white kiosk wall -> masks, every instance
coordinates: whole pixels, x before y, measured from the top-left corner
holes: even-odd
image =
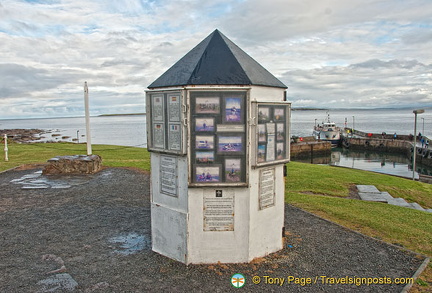
[[[243,87],[209,86],[147,92],[149,149],[151,153],[151,189],[152,247],[154,251],[187,264],[192,263],[230,263],[247,262],[257,258],[282,249],[282,229],[284,225],[284,187],[283,166],[289,159],[289,134],[290,104],[284,101],[284,89],[258,86]],[[170,128],[176,125],[181,133],[179,144],[169,143]],[[177,111],[170,111],[169,106],[173,96],[179,97],[179,118],[172,117]],[[268,114],[265,118],[258,118],[258,109]],[[258,135],[261,128],[266,130],[265,140]],[[177,97],[171,106],[177,108]],[[172,145],[182,146],[173,150]],[[261,149],[267,149],[263,155]]]

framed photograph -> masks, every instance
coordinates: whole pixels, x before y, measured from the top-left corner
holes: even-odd
[[[228,182],[241,182],[242,174],[241,163],[241,159],[236,158],[232,159],[226,158],[225,161],[225,181]]]
[[[266,158],[266,145],[262,144],[264,145],[258,145],[257,160],[257,162],[265,162]]]
[[[276,145],[276,159],[283,159],[285,158],[284,143],[282,142],[278,142]]]
[[[195,131],[198,132],[214,132],[215,130],[215,122],[214,124],[215,119],[211,117],[206,117],[204,118],[196,118],[195,121]]]
[[[258,141],[261,142],[266,142],[266,128],[265,124],[258,124]]]
[[[197,151],[195,154],[195,163],[200,164],[210,164],[214,163],[215,159],[215,157],[214,152],[210,151]]]
[[[197,135],[196,137],[195,144],[195,148],[198,149],[214,149],[214,136],[205,136]]]
[[[279,121],[284,121],[285,119],[285,109],[283,108],[274,108],[274,120]]]
[[[258,118],[259,122],[263,122],[270,121],[270,108],[268,107],[260,107],[259,105],[258,110]]]
[[[226,97],[225,100],[224,118],[224,122],[229,123],[238,123],[242,122],[243,109],[242,108],[242,98],[240,97]]]
[[[279,141],[284,140],[285,136],[285,127],[284,123],[276,123],[276,140]]]
[[[220,135],[217,142],[218,143],[217,148],[218,153],[239,153],[243,152],[243,147],[244,143],[243,140],[243,136],[241,135],[230,136]]]
[[[197,97],[195,101],[195,113],[200,114],[219,114],[220,112],[220,101],[219,97]]]
[[[205,183],[210,182],[214,183],[221,182],[221,167],[220,165],[216,166],[210,165],[206,165],[208,166],[195,166],[194,175],[195,182],[200,183]]]

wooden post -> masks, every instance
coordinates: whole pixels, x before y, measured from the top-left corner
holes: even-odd
[[[4,141],[5,147],[4,146],[5,155],[5,161],[8,161],[8,151],[7,138],[7,134],[4,134],[4,138],[5,142]]]
[[[84,85],[84,89],[85,109],[86,129],[87,153],[87,155],[92,155],[91,139],[90,126],[89,107],[89,103],[88,88],[87,83],[86,81]]]

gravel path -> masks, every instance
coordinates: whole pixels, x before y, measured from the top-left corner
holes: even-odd
[[[274,291],[297,292],[400,292],[404,286],[391,284],[370,285],[329,284],[336,279],[328,278],[381,277],[396,278],[411,277],[423,261],[422,257],[358,234],[289,205],[286,206],[286,245],[282,251],[246,264],[183,265],[151,251],[149,180],[149,175],[135,170],[119,168],[107,168],[95,175],[66,177],[37,177],[36,169],[8,171],[0,174],[0,292],[43,292],[49,290],[41,282],[57,275],[72,278],[76,283],[75,292],[235,292],[243,291],[252,292]],[[231,287],[230,278],[234,273],[242,273],[246,278],[246,285],[241,289]],[[36,183],[52,186],[47,188],[24,189],[26,181],[40,180]],[[268,284],[273,280],[264,276],[284,278],[284,285]],[[313,284],[294,284],[294,280],[307,282],[309,277]],[[260,277],[260,284],[253,284],[252,279],[255,275]],[[60,268],[62,274],[47,273]],[[288,285],[288,277],[305,279],[295,279]],[[66,189],[65,181],[73,184]]]

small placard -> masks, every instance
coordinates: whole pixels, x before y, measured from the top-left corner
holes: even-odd
[[[203,205],[203,225],[204,231],[234,231],[234,190],[208,190],[204,192]]]
[[[272,168],[270,169],[266,169],[260,170],[260,175],[259,196],[259,209],[261,210],[275,205],[275,170],[276,169]]]
[[[160,188],[161,192],[173,196],[177,196],[177,158],[170,156],[160,156]]]

